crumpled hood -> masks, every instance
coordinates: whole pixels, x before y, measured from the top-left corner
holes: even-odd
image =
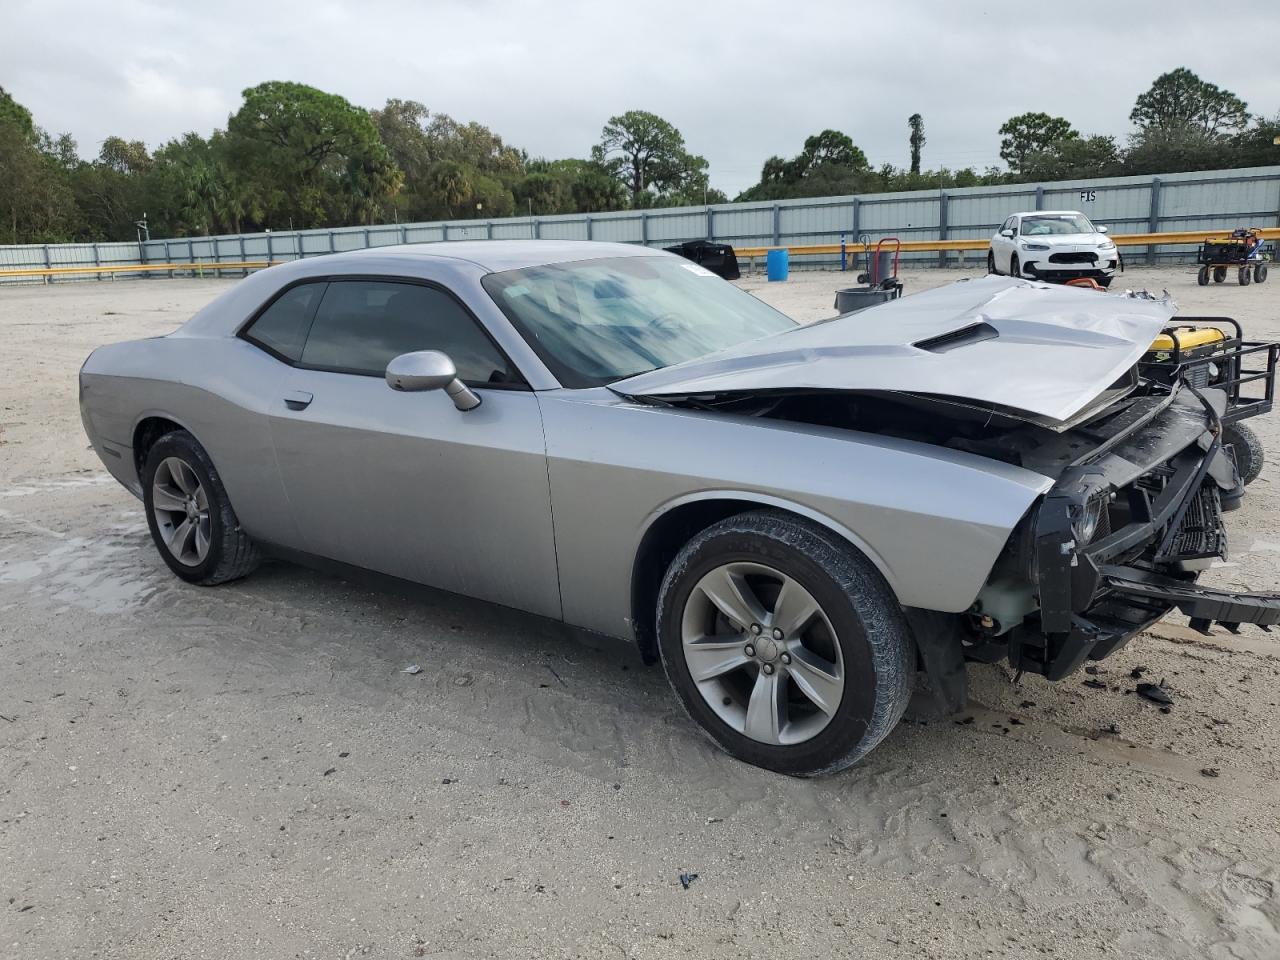
[[[1095,291],[1003,277],[991,276],[961,281],[852,314],[802,326],[691,361],[631,377],[611,385],[616,392],[632,397],[670,398],[697,395],[778,391],[884,391],[931,395],[1021,411],[1052,421],[1067,422],[1120,379],[1141,357],[1177,310],[1170,298],[1101,294]]]

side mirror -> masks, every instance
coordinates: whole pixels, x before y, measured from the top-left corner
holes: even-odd
[[[1013,229],[1006,228],[1000,231],[1000,235],[1007,238],[1011,238],[1015,236],[1015,233]]]
[[[1095,225],[1097,232],[1105,234],[1109,233],[1109,229],[1107,226]]]
[[[481,399],[458,379],[455,365],[447,355],[440,351],[428,350],[407,353],[395,357],[388,363],[385,374],[386,381],[391,388],[398,391],[415,392],[443,389],[458,409],[464,411],[480,406]]]

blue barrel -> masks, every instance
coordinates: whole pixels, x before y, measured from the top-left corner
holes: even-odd
[[[768,281],[787,281],[789,274],[789,249],[771,249],[767,251],[766,260],[767,277]]]

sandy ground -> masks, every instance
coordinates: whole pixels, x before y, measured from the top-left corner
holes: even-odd
[[[987,666],[971,670],[975,707],[956,721],[915,712],[865,763],[833,779],[797,782],[742,765],[714,751],[683,717],[658,670],[643,668],[629,647],[576,643],[546,623],[431,592],[399,595],[277,563],[221,589],[190,588],[169,575],[150,545],[139,504],[106,477],[80,431],[74,375],[83,357],[100,342],[166,333],[232,281],[159,280],[0,289],[0,957],[192,958],[813,956],[1274,958],[1280,955],[1279,641],[1254,629],[1202,638],[1171,619],[1087,676],[1054,685]],[[1280,473],[1271,465],[1229,522],[1236,554],[1212,579],[1262,589],[1280,587]],[[1233,314],[1255,334],[1280,337],[1280,285],[1197,289],[1190,269],[1132,270],[1123,283],[1170,289],[1189,313]],[[829,315],[841,274],[797,272],[787,284],[743,283],[802,320]],[[1141,665],[1176,698],[1169,714],[1133,695],[1130,670]],[[959,270],[908,274],[908,291],[959,278]],[[1257,422],[1272,450],[1280,451],[1276,417]]]

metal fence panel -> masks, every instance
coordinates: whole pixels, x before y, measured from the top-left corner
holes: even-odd
[[[664,246],[690,239],[707,238],[740,246],[835,244],[843,235],[852,247],[860,234],[918,240],[984,238],[1011,213],[1030,209],[1078,209],[1117,233],[1280,226],[1280,166],[1261,168],[1113,178],[1040,184],[1021,184],[823,198],[573,215],[362,226],[208,237],[156,239],[146,242],[0,245],[0,269],[145,263],[206,264],[306,257],[373,246],[475,239],[588,239]],[[1150,250],[1153,258],[1189,260],[1195,252],[1187,245]],[[793,259],[792,267],[831,265],[839,257]],[[918,262],[954,262],[954,256],[924,253],[909,257]],[[1143,248],[1127,248],[1129,258],[1144,256]]]

